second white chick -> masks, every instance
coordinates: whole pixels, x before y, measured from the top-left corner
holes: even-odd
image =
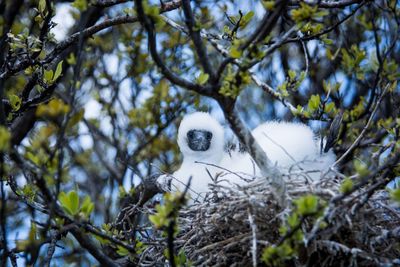
[[[335,154],[331,150],[327,153],[320,153],[320,139],[316,137],[311,128],[304,124],[300,123],[282,122],[272,121],[261,124],[252,131],[252,134],[273,165],[276,165],[281,173],[287,177],[294,178],[302,177],[305,179],[314,181],[320,179],[322,175],[326,173],[331,165],[335,162],[336,158]],[[261,175],[260,171],[248,154],[235,151],[230,156],[226,156],[221,163],[223,167],[233,172],[245,172],[257,176]],[[229,175],[229,179],[235,179],[238,184],[242,184],[233,175]]]

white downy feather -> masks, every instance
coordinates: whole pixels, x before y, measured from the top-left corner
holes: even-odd
[[[178,144],[183,156],[183,161],[180,168],[172,175],[171,187],[172,191],[183,191],[190,177],[192,177],[189,193],[193,199],[202,199],[206,193],[210,191],[209,184],[216,182],[213,178],[217,177],[217,181],[227,186],[238,185],[244,185],[250,180],[260,176],[260,171],[248,153],[235,150],[228,153],[224,151],[224,131],[221,125],[207,113],[201,112],[196,112],[185,116],[180,125],[178,133]],[[252,133],[255,138],[273,164],[277,165],[280,171],[287,177],[291,173],[291,178],[296,177],[309,180],[318,180],[334,162],[336,157],[332,151],[322,154],[320,152],[320,139],[316,138],[311,128],[301,123],[279,122],[274,121],[264,123],[255,128]],[[199,130],[211,132],[212,136],[210,146],[206,151],[194,151],[189,147],[187,134],[191,130]]]
[[[195,112],[195,113],[187,115],[183,118],[178,131],[178,144],[183,157],[183,161],[179,169],[173,174],[173,178],[171,182],[171,189],[175,191],[176,190],[183,191],[188,183],[190,177],[192,177],[189,193],[193,199],[202,198],[209,189],[208,184],[213,182],[211,177],[215,177],[217,172],[221,170],[211,165],[219,166],[221,161],[224,156],[224,130],[218,121],[215,120],[210,114],[203,112]],[[188,145],[187,133],[191,130],[202,130],[212,132],[212,137],[209,149],[205,151],[192,151]]]
[[[336,157],[332,151],[320,154],[320,139],[316,138],[314,133],[311,128],[304,124],[299,123],[281,122],[273,121],[261,124],[251,132],[272,163],[278,167],[281,173],[287,176],[290,172],[292,178],[298,176],[314,180],[318,180],[329,168],[335,161]],[[235,152],[223,160],[223,167],[233,171],[241,171],[249,173],[254,173],[253,168],[254,164],[250,156],[246,154],[239,156],[241,152]],[[257,167],[255,172],[256,176],[260,176],[260,171]],[[234,180],[234,177],[230,175]]]

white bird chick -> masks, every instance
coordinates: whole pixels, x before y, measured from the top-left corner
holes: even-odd
[[[224,149],[224,128],[210,114],[202,112],[195,112],[184,117],[179,127],[178,134],[178,144],[183,157],[183,161],[180,168],[172,175],[171,186],[172,191],[184,191],[190,177],[192,177],[190,187],[188,191],[192,199],[202,201],[206,193],[210,192],[209,184],[214,183],[217,176],[218,183],[227,186],[239,185],[240,186],[247,185],[249,181],[262,176],[260,171],[249,154],[237,150],[226,153]],[[317,180],[328,171],[330,166],[335,162],[336,156],[332,151],[325,153],[320,153],[320,139],[316,138],[312,129],[305,124],[273,121],[261,124],[252,131],[253,136],[264,151],[272,164],[277,167],[286,179],[300,178],[306,180]]]
[[[321,153],[321,140],[317,138],[311,128],[305,124],[299,123],[281,122],[273,121],[261,124],[252,131],[254,137],[265,152],[272,163],[277,165],[280,170],[283,174],[295,173],[301,173],[301,176],[316,180],[320,178],[322,174],[328,171],[330,166],[335,162],[336,156],[332,151],[325,153]]]
[[[316,138],[314,133],[311,128],[304,124],[300,123],[282,122],[273,121],[261,124],[252,131],[252,134],[260,146],[264,151],[272,164],[277,166],[279,170],[285,177],[296,178],[301,177],[310,180],[317,180],[328,171],[330,166],[334,163],[336,158],[333,152],[324,153],[320,153],[320,139]],[[243,172],[257,176],[261,176],[261,172],[248,154],[235,151],[229,157],[225,157],[221,166],[233,172]],[[231,175],[227,179],[234,179],[237,184],[244,184]]]
[[[179,127],[178,134],[178,144],[183,157],[183,161],[180,168],[173,174],[173,178],[171,182],[171,189],[174,191],[178,190],[182,192],[188,183],[190,177],[192,177],[189,193],[193,199],[202,198],[206,193],[210,191],[208,184],[213,182],[212,178],[214,178],[219,169],[206,164],[219,165],[224,155],[224,131],[220,123],[207,113],[203,112],[195,112],[184,117]]]

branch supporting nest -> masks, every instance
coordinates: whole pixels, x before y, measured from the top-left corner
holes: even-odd
[[[267,247],[280,246],[301,230],[303,238],[298,245],[298,253],[287,263],[293,266],[322,266],[317,264],[324,262],[324,266],[348,265],[352,262],[361,265],[377,265],[394,264],[400,256],[400,251],[394,244],[400,235],[400,211],[396,208],[382,208],[391,206],[387,191],[378,190],[367,199],[363,205],[359,206],[356,213],[351,212],[353,206],[359,204],[353,197],[363,191],[367,192],[369,188],[361,188],[337,202],[332,201],[339,193],[340,182],[332,177],[307,185],[304,177],[296,176],[287,181],[287,192],[289,199],[297,199],[302,196],[312,194],[318,197],[320,209],[316,212],[317,216],[310,215],[299,218],[299,225],[282,234],[281,227],[287,225],[288,217],[295,212],[295,208],[282,210],[273,194],[273,189],[264,182],[256,181],[247,186],[230,188],[213,184],[213,190],[205,202],[184,207],[179,212],[177,223],[179,232],[174,241],[176,255],[182,252],[195,266],[222,265],[246,265],[259,266],[263,253]],[[152,242],[158,245],[148,247],[149,252],[138,264],[143,266],[168,261],[162,253],[167,247],[166,239],[160,244],[161,232],[156,232]],[[151,243],[151,240],[143,240],[144,243]]]

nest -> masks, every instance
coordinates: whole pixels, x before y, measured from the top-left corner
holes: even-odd
[[[178,233],[173,241],[176,254],[183,253],[194,266],[260,266],[271,265],[294,266],[390,266],[400,264],[400,210],[391,203],[388,192],[382,189],[373,193],[365,189],[360,189],[346,196],[339,192],[339,182],[331,178],[308,184],[302,179],[295,179],[287,182],[287,194],[289,202],[310,193],[319,197],[319,216],[304,216],[296,229],[290,229],[282,233],[282,225],[287,225],[287,219],[294,211],[296,205],[290,205],[284,210],[280,209],[269,186],[264,182],[254,182],[245,187],[237,188],[228,188],[215,185],[208,199],[203,202],[181,208],[177,219]],[[146,237],[142,236],[143,242],[148,244],[136,263],[143,266],[168,265],[168,259],[165,255],[168,246],[167,238],[159,230]],[[302,239],[297,244],[291,243],[297,248],[293,256],[282,261],[267,264],[261,260],[264,250],[269,247],[278,247],[291,237],[300,230]]]

